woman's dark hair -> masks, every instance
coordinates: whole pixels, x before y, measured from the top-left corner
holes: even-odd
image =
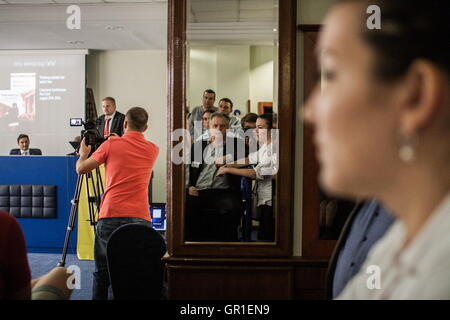
[[[366,25],[366,19],[372,14],[366,14],[366,10],[364,10],[362,29],[362,37],[369,46],[374,50],[376,58],[374,68],[374,75],[379,79],[385,81],[397,80],[406,73],[411,64],[417,59],[424,59],[433,63],[450,76],[450,0],[337,0],[336,3],[354,2],[363,4],[364,9],[370,5],[379,5],[381,16],[381,29],[369,29]]]
[[[261,119],[265,120],[269,130],[273,128],[273,114],[269,113],[266,114],[262,114],[257,117],[260,119]]]

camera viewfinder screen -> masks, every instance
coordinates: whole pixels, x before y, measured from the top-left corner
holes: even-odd
[[[82,126],[82,119],[80,118],[71,118],[70,121],[70,126]]]

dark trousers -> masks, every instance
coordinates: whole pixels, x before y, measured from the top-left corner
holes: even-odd
[[[95,270],[93,274],[93,300],[108,300],[108,291],[110,284],[109,275],[107,265],[107,258],[106,256],[107,252],[106,248],[108,239],[114,230],[123,225],[133,223],[140,223],[145,224],[151,227],[151,222],[143,219],[127,217],[129,218],[108,218],[100,219],[96,227],[96,231],[94,248]]]
[[[226,241],[231,242],[238,241],[238,227],[243,211],[242,201],[239,194],[224,190],[211,189],[199,191],[199,196],[187,196],[186,217],[185,225],[186,241]]]
[[[259,223],[258,236],[258,240],[267,241],[274,241],[275,229],[275,221],[273,211],[273,206],[261,205],[257,207],[258,212],[258,216],[260,217]]]

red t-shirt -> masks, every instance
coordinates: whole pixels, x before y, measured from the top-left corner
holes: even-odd
[[[27,286],[30,286],[31,274],[28,262],[27,253],[23,233],[20,226],[14,217],[7,213],[0,210],[0,300],[11,298],[11,295],[22,290]]]
[[[134,131],[128,131],[121,137],[111,137],[106,141],[93,153],[91,157],[101,164],[105,162],[106,172],[106,187],[102,200],[99,218],[130,217],[141,218],[150,221],[149,205],[148,200],[148,187],[152,170],[160,149],[154,144],[146,140],[142,133]]]

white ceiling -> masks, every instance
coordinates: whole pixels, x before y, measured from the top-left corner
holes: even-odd
[[[167,0],[0,0],[0,49],[68,49],[81,48],[101,50],[124,49],[128,50],[145,49],[164,49],[167,45]],[[190,0],[188,5],[189,11],[188,38],[190,42],[211,42],[232,43],[272,41],[277,38],[278,0]],[[81,30],[69,30],[65,24],[70,14],[65,11],[70,4],[77,4],[81,10]]]
[[[188,0],[190,13],[189,20],[190,23],[244,22],[273,22],[277,21],[278,15],[278,0]]]
[[[194,44],[210,43],[217,44],[240,44],[245,43],[249,44],[272,45],[278,38],[278,0],[190,0],[188,6],[189,14],[187,30],[187,38]]]
[[[105,50],[110,49],[161,49],[166,47],[167,37],[167,1],[148,1],[141,3],[121,0],[121,2],[108,0],[108,3],[101,1],[86,3],[87,0],[72,1],[56,0],[2,0],[12,4],[0,4],[0,49],[66,49],[81,48]],[[80,6],[81,20],[81,30],[69,30],[66,25],[66,21],[72,13],[66,13],[69,4],[76,4]],[[67,41],[82,41],[82,43],[71,44]],[[110,30],[111,28],[121,26],[119,30]]]

